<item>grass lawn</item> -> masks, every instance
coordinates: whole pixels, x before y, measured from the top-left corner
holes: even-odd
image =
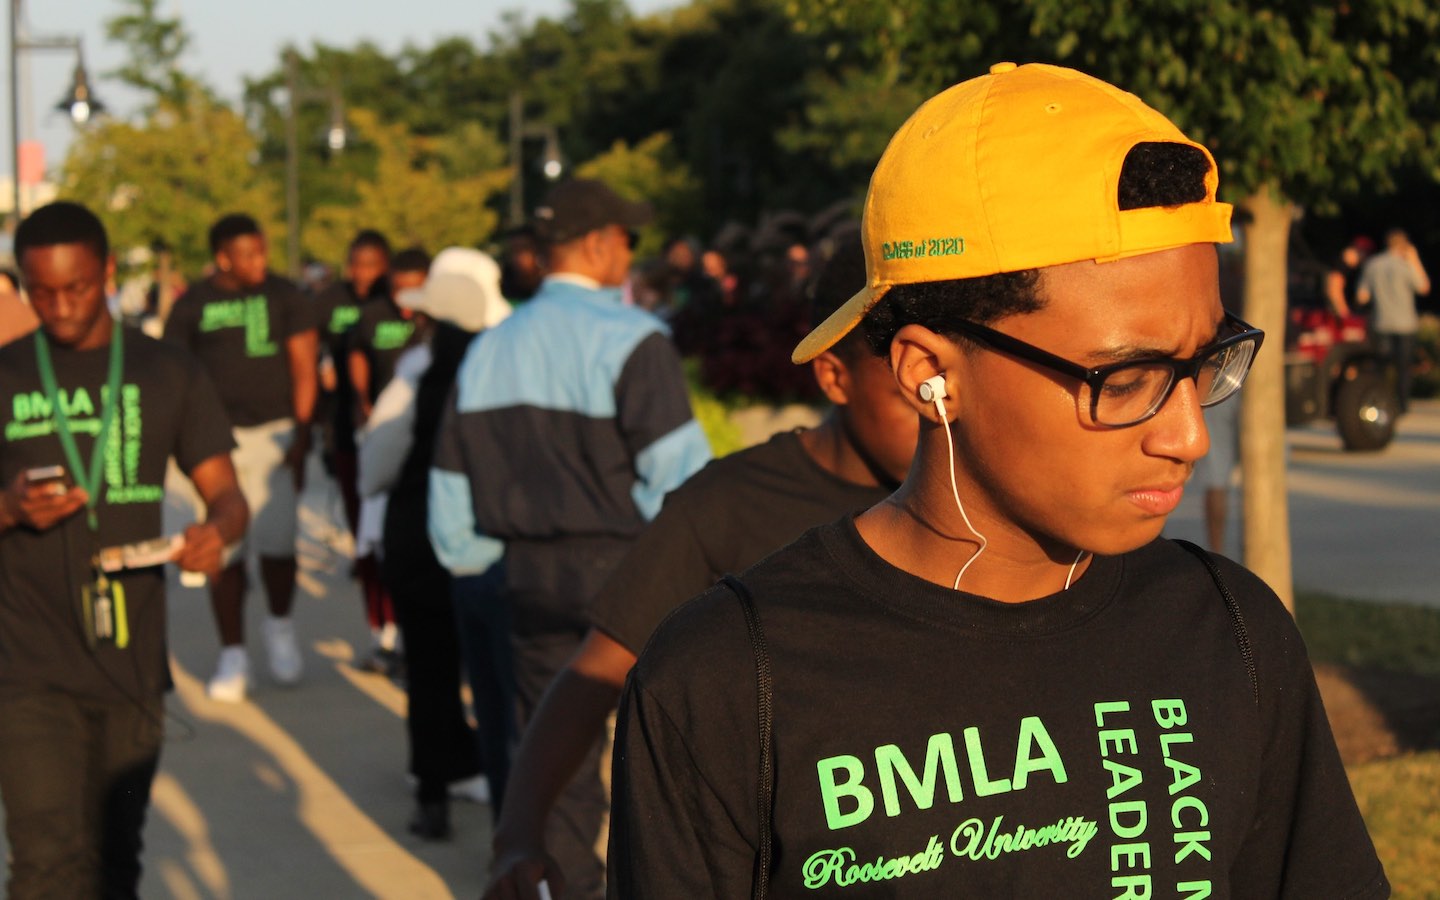
[[[1440,750],[1430,749],[1352,766],[1348,770],[1358,802],[1398,898],[1440,898]],[[1374,668],[1440,677],[1440,610],[1341,599],[1323,595],[1302,593],[1296,600],[1298,621],[1314,661],[1360,668]]]

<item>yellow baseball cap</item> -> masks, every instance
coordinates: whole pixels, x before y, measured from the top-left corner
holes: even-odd
[[[1106,262],[1194,243],[1231,242],[1231,205],[1215,201],[1219,178],[1212,155],[1138,97],[1075,70],[1048,65],[1001,62],[986,74],[954,86],[926,101],[894,135],[872,175],[862,217],[862,239],[866,262],[867,285],[803,339],[791,356],[796,364],[810,361],[843,338],[893,285],[978,277],[1087,260]],[[1204,200],[1173,207],[1119,210],[1118,183],[1125,156],[1136,144],[1174,141],[1201,149],[1209,163]]]

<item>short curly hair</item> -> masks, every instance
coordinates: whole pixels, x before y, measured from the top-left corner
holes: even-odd
[[[79,244],[89,246],[102,263],[109,258],[108,236],[101,221],[91,210],[81,204],[69,201],[56,201],[36,209],[20,223],[13,238],[13,251],[16,262],[22,264],[25,253],[30,249],[61,244]]]

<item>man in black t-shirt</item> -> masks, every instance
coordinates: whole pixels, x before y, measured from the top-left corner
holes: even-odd
[[[554,798],[582,763],[584,752],[603,728],[635,659],[658,624],[682,601],[705,590],[722,574],[741,571],[813,527],[878,503],[902,480],[914,453],[918,424],[883,360],[870,353],[859,335],[852,335],[811,363],[816,382],[834,407],[816,429],[778,434],[766,443],[712,462],[668,495],[658,516],[643,532],[594,601],[591,628],[579,650],[549,688],[516,753],[494,839],[494,877],[487,896],[502,899],[512,889],[523,897],[541,878],[558,883],[563,874],[544,858],[544,834]],[[853,294],[865,277],[863,252],[857,237],[837,248],[814,287],[813,318],[820,322]]]
[[[871,179],[862,227],[867,266],[866,286],[796,347],[795,361],[811,361],[857,328],[890,368],[921,429],[916,457],[900,490],[861,515],[824,526],[680,608],[657,629],[628,678],[616,726],[609,880],[610,897],[747,897],[762,883],[771,897],[1387,897],[1390,889],[1345,777],[1298,630],[1273,592],[1242,567],[1159,537],[1208,441],[1200,408],[1234,398],[1263,336],[1222,309],[1215,244],[1230,241],[1230,206],[1215,201],[1219,175],[1210,153],[1133,95],[1068,68],[1003,63],[926,101],[892,138]]]
[[[215,388],[191,356],[111,320],[103,287],[114,271],[103,226],[90,211],[73,203],[57,203],[37,209],[15,232],[15,252],[42,329],[0,349],[0,425],[0,732],[0,788],[11,855],[8,897],[137,896],[141,831],[163,732],[163,695],[170,683],[166,654],[164,561],[190,571],[218,574],[224,545],[243,535],[247,514],[230,459],[231,435]],[[142,558],[133,544],[161,538],[166,464],[171,455],[193,482],[208,509],[203,521]]]
[[[319,323],[332,365],[322,368],[322,386],[328,376],[334,383],[328,402],[328,451],[344,505],[347,521],[357,546],[354,574],[358,576],[373,645],[369,654],[358,661],[361,669],[388,675],[398,674],[397,629],[391,598],[381,578],[374,554],[361,544],[374,541],[374,535],[362,535],[362,504],[357,486],[358,470],[356,439],[357,422],[363,424],[378,393],[367,354],[355,365],[351,364],[351,351],[360,343],[372,347],[375,341],[374,310],[393,308],[392,279],[407,287],[417,283],[413,258],[416,251],[404,251],[397,257],[400,266],[392,271],[390,243],[379,232],[366,229],[358,233],[348,249],[345,280],[334,285],[318,298]],[[381,353],[381,377],[388,383],[398,351]],[[353,381],[356,373],[364,379],[365,390],[358,392]],[[405,322],[407,343],[413,324]],[[417,279],[423,283],[423,267]],[[379,525],[368,523],[373,532]]]
[[[320,394],[317,416],[321,418],[326,437],[325,453],[329,456],[342,490],[349,525],[353,532],[358,514],[358,496],[355,490],[354,394],[348,371],[349,338],[365,304],[389,294],[390,247],[385,237],[377,231],[367,229],[358,233],[348,247],[344,278],[331,284],[315,297],[315,317],[319,331],[321,355]]]
[[[422,248],[410,248],[397,254],[392,264],[390,279],[391,291],[369,300],[362,306],[360,315],[350,335],[347,362],[349,375],[354,388],[357,407],[357,426],[362,427],[368,419],[374,402],[394,374],[395,363],[414,340],[415,324],[412,311],[401,307],[394,301],[393,293],[423,286],[430,263],[430,256]]]
[[[166,324],[164,339],[189,349],[215,381],[235,434],[235,469],[254,518],[245,545],[229,548],[226,568],[211,584],[211,597],[222,647],[216,672],[206,687],[211,698],[229,702],[242,701],[250,684],[249,664],[244,645],[243,607],[246,590],[246,550],[254,547],[270,611],[263,628],[271,674],[279,684],[297,683],[304,667],[290,615],[296,578],[297,499],[303,480],[317,395],[318,339],[312,304],[290,281],[268,272],[268,244],[253,217],[233,213],[218,220],[209,233],[217,271],[178,299]]]

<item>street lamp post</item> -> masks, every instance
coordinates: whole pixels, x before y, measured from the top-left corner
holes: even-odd
[[[514,174],[511,187],[509,217],[511,227],[519,226],[525,219],[523,142],[527,138],[541,138],[546,142],[541,170],[548,181],[558,180],[563,171],[563,162],[560,155],[556,128],[550,123],[526,123],[524,117],[523,94],[515,90],[510,97],[510,140],[509,155]]]
[[[332,87],[325,90],[303,88],[299,85],[298,56],[292,48],[285,51],[287,106],[285,129],[286,139],[286,179],[287,260],[289,273],[292,279],[299,279],[302,273],[300,260],[298,107],[303,100],[324,99],[330,103],[330,122],[326,131],[326,145],[331,152],[338,153],[345,149],[348,139],[339,92]]]
[[[82,41],[77,37],[56,37],[40,39],[22,39],[18,33],[22,0],[9,0],[11,146],[12,154],[12,206],[17,223],[21,217],[20,158],[19,71],[19,56],[22,51],[51,50],[73,50],[77,61],[70,93],[56,107],[68,113],[76,125],[84,125],[94,113],[104,112],[104,105],[91,93],[84,63]]]

